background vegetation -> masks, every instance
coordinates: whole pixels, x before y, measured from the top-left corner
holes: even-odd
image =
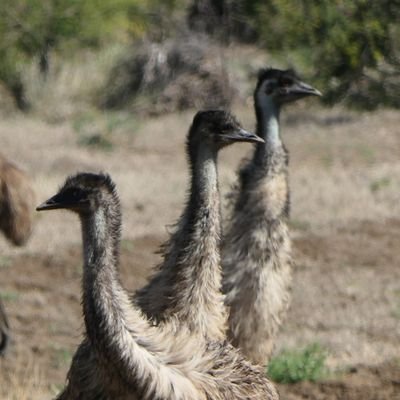
[[[161,97],[168,106],[158,107],[161,112],[197,105],[190,102],[182,105],[181,99],[171,106],[171,98],[183,90],[190,97],[190,88],[185,84],[196,76],[202,78],[202,85],[208,80],[224,82],[217,95],[221,102],[227,101],[233,88],[225,83],[226,74],[219,62],[213,66],[213,73],[203,68],[209,46],[226,47],[247,44],[264,49],[282,64],[294,67],[320,87],[325,94],[324,101],[329,104],[344,102],[360,108],[371,109],[381,106],[399,107],[400,67],[398,38],[399,34],[400,2],[396,0],[384,0],[372,3],[366,0],[186,0],[84,0],[3,0],[0,9],[0,80],[21,110],[29,110],[34,101],[26,95],[27,66],[37,65],[38,80],[46,81],[54,58],[58,58],[60,64],[90,48],[98,52],[118,43],[124,48],[110,63],[110,75],[105,86],[99,87],[101,100],[95,104],[107,107],[124,107],[140,94],[157,91],[159,85],[163,92],[170,82],[180,78],[176,91],[169,89]],[[194,43],[196,37],[197,45],[183,46],[187,42]],[[155,99],[150,96],[149,104],[153,104]],[[179,77],[189,70],[191,74]],[[115,79],[116,73],[124,78]],[[206,93],[205,98],[214,97]],[[218,75],[212,75],[219,68]],[[137,78],[142,74],[144,80]]]
[[[313,343],[303,349],[289,350],[285,350],[273,358],[270,362],[267,369],[267,374],[273,381],[281,383],[294,383],[302,381],[317,381],[323,378],[327,378],[329,374],[325,364],[327,353],[319,344]]]

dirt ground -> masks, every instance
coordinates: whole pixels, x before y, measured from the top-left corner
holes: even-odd
[[[278,385],[282,400],[393,400],[400,399],[400,150],[400,112],[384,111],[368,114],[355,114],[341,109],[327,110],[317,109],[318,117],[311,113],[311,101],[285,115],[282,122],[284,139],[291,153],[292,227],[295,260],[293,297],[290,312],[278,340],[276,350],[301,347],[317,342],[329,351],[328,366],[337,373],[322,382],[303,382],[291,385]],[[130,290],[140,287],[159,258],[155,252],[167,236],[168,227],[179,215],[184,199],[187,174],[183,146],[185,133],[192,117],[192,112],[137,123],[132,131],[128,127],[113,138],[113,150],[106,152],[82,146],[70,122],[52,125],[36,119],[11,116],[0,122],[0,149],[32,174],[39,204],[55,192],[67,174],[80,170],[107,170],[114,177],[122,200],[124,221],[121,268],[124,285]],[[0,400],[51,399],[63,386],[71,358],[80,340],[83,327],[80,303],[81,258],[79,225],[75,216],[60,212],[37,216],[34,234],[26,248],[14,249],[0,237],[0,292],[9,315],[12,328],[13,344],[7,356],[0,360]],[[249,149],[249,145],[225,150],[220,161],[221,190],[225,195],[234,179],[237,162]],[[251,107],[235,110],[249,129],[253,124],[253,115]]]

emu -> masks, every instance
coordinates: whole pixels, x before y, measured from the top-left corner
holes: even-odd
[[[31,184],[30,179],[23,171],[0,154],[0,229],[8,240],[13,244],[17,246],[21,246],[25,244],[30,236],[32,231],[33,221],[33,214],[35,201],[35,194]]]
[[[191,178],[188,200],[175,232],[164,246],[164,260],[146,286],[137,292],[135,300],[147,317],[157,324],[168,320],[173,316],[188,326],[190,331],[198,333],[209,339],[220,340],[226,337],[227,315],[221,290],[220,243],[221,230],[220,201],[217,172],[217,156],[220,149],[234,142],[264,142],[259,137],[243,130],[233,116],[223,111],[199,112],[195,117],[187,138],[186,150],[190,166]]]
[[[292,70],[265,69],[260,71],[254,97],[257,126],[256,133],[266,141],[257,144],[252,156],[239,171],[237,188],[231,196],[233,205],[223,242],[222,256],[223,274],[223,291],[226,296],[226,304],[229,309],[228,336],[235,347],[239,347],[250,360],[259,364],[267,363],[273,349],[274,339],[289,306],[292,271],[291,244],[287,223],[289,213],[288,152],[280,138],[279,119],[281,107],[307,96],[320,96],[321,92],[301,81]]]
[[[102,174],[81,173],[68,178],[57,194],[39,206],[36,210],[66,209],[77,213],[81,221],[84,265],[82,289],[84,295],[82,300],[86,338],[76,353],[69,373],[67,386],[59,396],[58,400],[109,400],[114,399],[125,400],[209,400],[262,399],[277,400],[278,396],[273,386],[265,376],[261,367],[251,365],[228,342],[209,342],[201,341],[187,329],[173,327],[177,320],[170,320],[170,326],[154,327],[137,306],[132,305],[128,294],[121,285],[118,273],[118,266],[121,219],[120,205],[114,184],[109,176]]]
[[[31,235],[33,222],[33,215],[35,200],[35,194],[28,176],[19,168],[0,154],[0,229],[8,241],[17,246],[23,246],[27,241]],[[5,353],[10,341],[10,330],[9,325],[4,307],[0,299],[0,355]]]

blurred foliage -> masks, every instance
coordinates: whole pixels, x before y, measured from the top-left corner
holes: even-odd
[[[12,259],[10,257],[6,256],[0,256],[0,269],[4,268],[4,269],[8,268],[12,266]]]
[[[0,293],[0,300],[2,300],[12,302],[18,301],[20,297],[20,295],[18,292],[9,290],[11,291],[4,291]]]
[[[82,146],[97,150],[108,152],[112,151],[114,147],[115,136],[119,133],[125,132],[124,133],[130,132],[136,123],[130,114],[114,113],[82,113],[81,115],[77,115],[72,124],[74,130],[78,135],[78,144]]]
[[[324,96],[322,100],[330,105],[344,99],[346,103],[365,109],[372,109],[382,105],[400,107],[400,47],[398,39],[400,32],[400,0],[382,0],[376,3],[365,0],[192,0],[188,15],[189,25],[195,29],[203,31],[225,41],[237,40],[250,43],[257,43],[287,63],[292,64],[323,90]]]
[[[273,381],[280,383],[293,383],[303,381],[317,381],[321,379],[326,378],[329,374],[325,364],[327,353],[319,344],[315,343],[309,345],[302,350],[285,350],[276,356],[272,358],[268,365],[267,374]]]
[[[373,180],[370,184],[370,188],[371,192],[375,193],[384,189],[390,186],[392,182],[390,178],[385,176],[378,179]]]
[[[48,71],[51,52],[60,48],[64,50],[98,46],[107,41],[137,38],[143,35],[155,25],[160,30],[166,27],[161,23],[161,15],[163,20],[167,20],[173,9],[177,8],[178,0],[108,0],[2,0],[0,8],[0,79],[13,95],[19,108],[24,110],[29,107],[24,95],[22,72],[24,66],[33,60],[37,60],[44,79]]]
[[[48,71],[52,52],[59,51],[66,57],[68,52],[87,47],[96,47],[111,41],[128,42],[141,37],[146,37],[149,43],[162,43],[166,40],[181,36],[186,27],[193,31],[207,34],[223,44],[243,41],[259,45],[298,69],[324,91],[323,100],[329,104],[344,100],[350,104],[369,109],[382,105],[399,107],[400,44],[397,39],[400,34],[400,0],[382,0],[378,2],[361,0],[118,0],[2,0],[0,8],[0,79],[13,95],[19,108],[28,109],[29,105],[25,97],[23,79],[23,71],[27,64],[37,61],[44,80]]]
[[[324,92],[324,101],[331,104],[343,99],[349,103],[364,108],[371,109],[381,105],[400,106],[400,98],[397,93],[400,88],[400,64],[398,39],[400,32],[399,24],[400,16],[400,0],[382,0],[378,2],[363,0],[242,0],[243,4],[242,9],[248,17],[249,24],[255,29],[261,42],[267,49],[284,56],[296,54],[295,59],[302,64],[304,70],[316,79]]]

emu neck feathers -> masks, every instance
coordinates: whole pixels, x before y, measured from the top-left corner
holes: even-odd
[[[171,265],[172,271],[175,270],[174,299],[174,312],[182,321],[186,321],[190,329],[203,335],[215,339],[221,339],[225,326],[225,314],[222,294],[220,293],[221,279],[219,247],[220,243],[220,210],[216,160],[217,155],[215,150],[202,143],[197,150],[196,155],[191,157],[191,190],[189,200],[184,211],[181,228],[177,233],[184,241],[179,247],[174,249],[175,255],[171,259],[177,261],[175,265]]]
[[[195,386],[176,368],[170,366],[179,364],[180,356],[163,348],[164,338],[161,332],[149,325],[148,320],[144,318],[142,314],[130,301],[126,292],[120,284],[117,275],[117,250],[119,238],[119,221],[118,213],[113,214],[107,207],[100,209],[91,216],[82,218],[82,223],[85,265],[84,269],[83,296],[84,317],[87,334],[91,344],[95,350],[100,364],[108,371],[112,365],[119,383],[118,391],[128,393],[132,398],[136,398],[135,392],[142,393],[140,398],[147,399],[162,398],[176,400],[197,399]],[[160,356],[165,362],[160,362]]]
[[[108,266],[110,270],[116,271],[118,260],[118,251],[120,236],[119,231],[119,227],[115,226],[115,222],[110,221],[110,216],[106,215],[105,210],[101,208],[94,213],[86,217],[82,218],[83,251],[85,266],[96,269],[102,266]]]
[[[188,143],[188,152],[191,176],[187,203],[177,225],[177,229],[172,235],[165,247],[164,260],[158,272],[153,277],[145,288],[138,293],[139,304],[149,317],[157,321],[175,319],[183,326],[188,327],[190,331],[203,337],[215,339],[220,339],[223,335],[226,320],[223,302],[223,297],[220,290],[221,282],[220,259],[219,249],[220,243],[220,212],[216,162],[217,156],[217,149],[210,147],[206,142]]]
[[[200,207],[216,206],[209,203],[210,201],[214,202],[218,197],[217,163],[217,156],[216,152],[211,150],[208,146],[202,145],[199,149],[197,154],[191,160],[191,173],[192,171],[190,198],[187,210],[195,212]]]
[[[264,95],[257,95],[256,100],[257,131],[257,134],[265,140],[265,143],[261,143],[257,144],[256,151],[257,158],[261,160],[266,154],[267,150],[272,151],[276,149],[281,149],[283,145],[280,135],[279,125],[280,109],[271,98]]]

